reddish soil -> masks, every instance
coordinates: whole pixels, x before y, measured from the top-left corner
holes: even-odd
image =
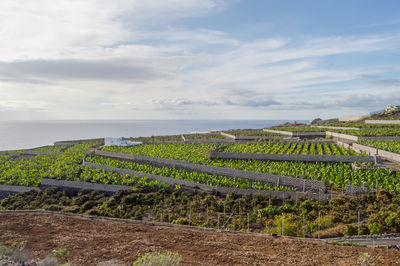
[[[383,248],[347,247],[330,245],[317,240],[292,238],[276,238],[260,234],[224,232],[219,232],[188,227],[146,223],[114,219],[95,218],[69,214],[27,211],[29,212],[0,212],[0,242],[7,244],[17,241],[27,240],[27,247],[35,258],[42,258],[55,249],[65,248],[71,253],[66,260],[75,265],[95,265],[100,262],[115,259],[129,265],[140,256],[147,252],[159,250],[167,250],[180,253],[183,265],[236,265],[240,264],[269,265],[360,265],[359,258],[365,252],[369,254],[368,265],[400,265],[400,252],[396,250]]]

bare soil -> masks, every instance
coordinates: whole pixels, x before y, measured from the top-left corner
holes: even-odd
[[[0,242],[7,244],[17,241],[27,241],[27,247],[35,258],[42,258],[55,249],[66,248],[70,253],[69,257],[65,260],[75,265],[95,265],[100,262],[114,259],[129,265],[139,257],[147,252],[166,250],[177,252],[182,256],[182,265],[241,265],[245,264],[258,265],[361,265],[359,259],[363,253],[368,253],[370,257],[365,265],[400,265],[400,252],[396,250],[383,248],[351,247],[336,246],[316,240],[284,237],[277,238],[261,234],[230,232],[220,232],[185,226],[177,226],[162,224],[143,223],[139,221],[134,221],[58,213],[30,211],[19,211],[15,212],[0,212]]]

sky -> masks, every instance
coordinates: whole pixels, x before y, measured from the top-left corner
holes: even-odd
[[[348,115],[360,115],[383,109],[387,105],[400,105],[400,0],[339,0],[331,1],[309,0],[144,0],[37,0],[33,1],[13,0],[0,0],[0,120],[93,120],[182,119],[249,119],[253,120],[329,118]]]

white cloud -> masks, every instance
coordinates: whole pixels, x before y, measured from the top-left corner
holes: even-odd
[[[246,40],[235,38],[225,32],[206,28],[187,28],[176,22],[181,19],[197,17],[220,11],[226,7],[228,1],[210,0],[173,0],[155,1],[123,0],[117,1],[95,0],[80,1],[44,0],[29,1],[3,0],[0,4],[0,33],[4,41],[0,42],[0,112],[13,112],[16,118],[22,118],[28,113],[33,116],[37,112],[40,119],[46,111],[48,117],[57,118],[108,118],[131,119],[133,115],[145,118],[180,118],[179,114],[192,118],[209,118],[219,114],[219,118],[233,114],[238,118],[245,118],[249,115],[263,117],[277,107],[289,109],[295,107],[321,108],[312,101],[325,101],[337,106],[352,108],[357,107],[339,99],[343,96],[351,99],[351,92],[374,90],[378,86],[386,86],[379,92],[385,96],[398,90],[398,78],[380,77],[365,80],[362,75],[380,75],[387,72],[398,72],[399,69],[373,65],[356,65],[337,68],[325,66],[328,58],[338,55],[368,54],[398,49],[399,35],[308,37],[274,37]],[[335,92],[335,84],[349,82],[345,87],[347,91]],[[363,85],[351,85],[350,81],[361,79]],[[390,98],[384,96],[373,104],[382,103]],[[318,92],[309,93],[315,86],[319,86]]]

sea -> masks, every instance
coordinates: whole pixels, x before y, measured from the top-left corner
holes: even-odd
[[[48,145],[52,145],[55,141],[96,138],[111,137],[127,137],[150,136],[180,134],[196,132],[203,132],[213,130],[244,129],[259,129],[265,127],[277,125],[287,122],[294,122],[289,120],[123,120],[119,121],[105,120],[91,120],[79,121],[67,120],[58,121],[53,120],[49,121],[0,121],[0,151],[5,150],[26,149]],[[296,122],[307,122],[298,120]]]

